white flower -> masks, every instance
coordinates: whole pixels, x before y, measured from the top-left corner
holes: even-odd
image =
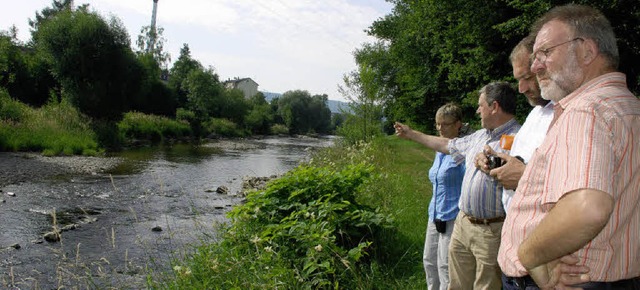
[[[322,251],[323,248],[322,245],[318,244],[318,245],[314,247],[315,250],[319,252]]]
[[[274,251],[273,250],[271,246],[266,246],[268,247],[264,247],[264,249],[265,251],[270,253]]]
[[[258,236],[255,236],[252,240],[251,238],[251,242],[255,244],[259,243],[261,240]]]

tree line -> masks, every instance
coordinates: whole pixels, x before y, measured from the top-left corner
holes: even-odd
[[[529,33],[530,25],[541,15],[552,7],[572,2],[599,8],[610,21],[617,35],[621,61],[620,70],[627,75],[628,87],[637,95],[640,89],[640,1],[629,1],[577,0],[573,1],[557,0],[388,0],[395,5],[391,13],[375,21],[367,30],[368,34],[376,38],[376,42],[362,45],[354,53],[358,69],[345,76],[346,88],[359,90],[351,96],[360,104],[377,106],[386,120],[385,127],[389,129],[392,121],[405,121],[424,131],[434,132],[434,118],[436,110],[445,103],[453,101],[463,105],[466,120],[476,126],[479,119],[474,116],[477,105],[478,89],[489,82],[499,80],[514,81],[508,57],[513,47]],[[518,117],[522,120],[531,109],[523,97],[518,100]]]
[[[0,34],[0,86],[14,99],[34,107],[67,100],[96,125],[97,131],[106,144],[125,112],[135,112],[169,117],[189,124],[192,137],[199,138],[222,133],[214,125],[218,119],[233,125],[233,135],[261,134],[278,133],[300,134],[315,133],[325,134],[333,132],[336,124],[327,105],[328,95],[312,95],[304,90],[291,90],[268,103],[262,93],[247,98],[238,90],[227,90],[213,67],[206,67],[192,57],[188,44],[184,44],[176,61],[169,67],[170,55],[162,50],[166,40],[162,35],[162,28],[154,30],[147,26],[142,28],[137,40],[137,49],[132,49],[129,35],[121,21],[115,17],[106,19],[90,9],[88,4],[73,8],[72,0],[54,0],[51,7],[46,7],[29,20],[31,39],[24,44],[18,40],[15,26]]]

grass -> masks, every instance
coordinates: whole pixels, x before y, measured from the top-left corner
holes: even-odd
[[[123,119],[117,124],[119,133],[123,139],[132,140],[149,140],[153,142],[161,142],[167,139],[178,139],[188,137],[191,133],[191,129],[188,123],[186,122],[174,120],[166,117],[146,114],[138,112],[128,112],[124,114]]]
[[[0,151],[32,151],[41,152],[45,155],[96,155],[100,150],[94,133],[91,129],[89,120],[70,104],[64,101],[60,103],[51,103],[39,108],[34,108],[10,98],[6,92],[0,90]]]

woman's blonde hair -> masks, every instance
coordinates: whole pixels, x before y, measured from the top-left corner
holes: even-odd
[[[452,102],[451,102],[442,106],[438,109],[436,113],[436,117],[440,116],[441,117],[449,117],[453,118],[454,121],[461,121],[462,119],[462,111],[460,107],[456,104]]]

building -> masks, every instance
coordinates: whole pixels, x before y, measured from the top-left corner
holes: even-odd
[[[243,92],[245,98],[248,98],[252,97],[258,93],[258,84],[250,78],[236,78],[232,80],[228,80],[224,82],[224,87],[227,89],[237,89]]]

